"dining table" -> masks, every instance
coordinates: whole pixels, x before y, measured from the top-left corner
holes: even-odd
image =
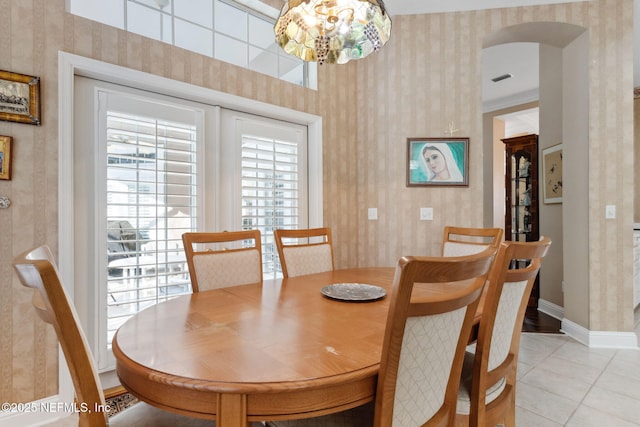
[[[345,269],[303,276],[265,280],[259,283],[215,289],[176,297],[149,307],[130,318],[117,331],[112,342],[117,374],[123,386],[137,398],[162,409],[199,418],[216,419],[218,427],[245,427],[253,421],[299,419],[333,413],[364,404],[374,399],[388,309],[395,269],[387,267]],[[326,290],[345,285],[369,285],[383,290],[372,297],[358,298],[332,294]],[[447,292],[447,285],[415,287],[412,299],[421,295]]]

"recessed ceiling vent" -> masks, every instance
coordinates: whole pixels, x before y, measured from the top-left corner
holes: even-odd
[[[491,80],[496,83],[503,80],[513,77],[513,75],[509,73],[506,74],[492,78]]]

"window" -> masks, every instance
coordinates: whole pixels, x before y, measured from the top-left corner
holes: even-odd
[[[281,276],[273,235],[274,226],[307,226],[309,214],[308,203],[307,127],[266,118],[77,77],[76,92],[74,159],[74,246],[77,260],[74,264],[75,302],[101,371],[108,371],[114,366],[109,344],[117,328],[132,315],[148,306],[191,291],[181,236],[186,231],[259,228],[263,237],[263,268],[266,279]],[[213,124],[221,129],[219,138]]]
[[[299,85],[317,89],[317,64],[313,62],[306,62],[286,53],[276,44],[273,29],[279,11],[261,2],[236,0],[71,0],[69,8],[70,13],[103,23],[173,45]]]

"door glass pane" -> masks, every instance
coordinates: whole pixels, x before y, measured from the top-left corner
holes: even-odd
[[[259,138],[249,135],[243,135],[242,140],[242,221],[243,229],[257,228],[261,231],[263,242],[263,272],[266,277],[281,277],[282,271],[276,256],[277,251],[273,236],[273,231],[278,228],[299,228],[299,167],[298,144],[294,142],[279,141],[273,139]]]
[[[191,292],[181,237],[183,233],[192,230],[193,219],[190,214],[195,211],[195,126],[111,111],[107,111],[107,194],[107,228],[106,232],[108,261],[107,286],[107,342],[110,343],[116,329],[132,315],[145,308],[175,295]]]

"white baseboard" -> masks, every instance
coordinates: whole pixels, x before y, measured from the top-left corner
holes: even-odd
[[[31,402],[23,403],[15,403],[11,409],[6,411],[4,410],[0,412],[0,427],[31,426],[38,426],[56,421],[58,419],[70,416],[73,412],[64,412],[72,403],[63,402],[59,399],[59,395],[55,395],[46,398]]]
[[[638,345],[638,336],[633,332],[601,331],[592,331],[566,319],[562,319],[561,331],[585,345],[591,348],[605,348],[628,349],[640,349]]]
[[[548,315],[556,319],[561,320],[564,318],[564,308],[543,299],[538,299],[538,311]]]
[[[561,321],[561,331],[572,338],[589,347],[598,348],[639,349],[638,336],[633,332],[601,331],[592,331],[581,326],[565,318],[564,317],[564,308],[539,298],[538,305],[538,310]]]

